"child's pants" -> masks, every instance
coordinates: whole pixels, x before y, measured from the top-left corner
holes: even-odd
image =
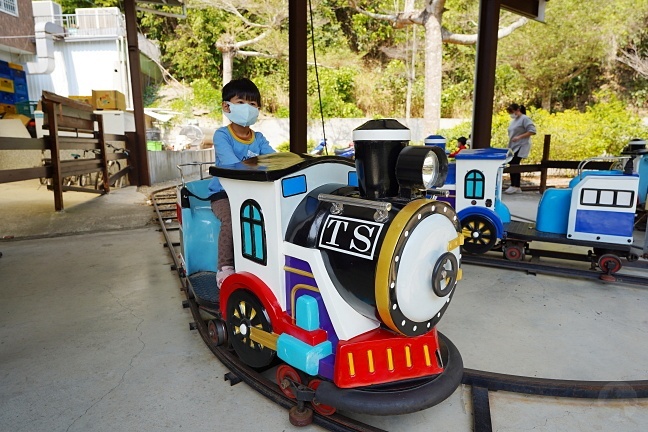
[[[221,223],[220,231],[218,241],[218,255],[217,270],[221,270],[225,266],[229,266],[234,267],[234,253],[233,242],[232,225],[230,204],[228,198],[223,198],[210,203],[213,212],[220,221]]]

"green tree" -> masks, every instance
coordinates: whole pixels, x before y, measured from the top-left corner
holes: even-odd
[[[420,25],[424,27],[425,33],[425,68],[424,117],[424,128],[430,132],[438,130],[441,114],[442,75],[442,61],[443,43],[448,43],[464,45],[476,45],[477,34],[466,34],[452,31],[449,27],[443,25],[444,14],[454,6],[459,7],[461,13],[468,13],[474,11],[470,5],[475,3],[462,0],[424,0],[422,5],[418,9],[415,5],[415,0],[406,0],[401,9],[400,5],[393,5],[384,12],[374,12],[368,8],[373,7],[370,1],[349,0],[350,4],[360,13],[372,18],[390,22],[397,27],[412,25]],[[528,22],[526,18],[517,18],[516,20],[500,30],[498,36],[503,38]],[[446,4],[450,7],[446,10]],[[504,17],[510,17],[509,13]]]

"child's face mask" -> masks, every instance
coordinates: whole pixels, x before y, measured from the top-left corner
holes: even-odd
[[[515,113],[510,113],[509,115],[511,119],[516,119],[517,115],[516,117]]]
[[[231,122],[241,126],[247,127],[256,123],[259,113],[259,109],[248,104],[237,104],[230,102],[226,102],[230,108],[230,112],[228,113],[224,111],[224,114]]]

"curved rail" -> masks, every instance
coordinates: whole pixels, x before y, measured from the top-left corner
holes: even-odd
[[[504,391],[523,394],[551,397],[611,400],[648,398],[648,380],[622,381],[589,381],[549,379],[505,374],[469,369],[464,369],[462,384],[471,386],[473,406],[473,431],[478,432],[490,432],[492,428],[489,400],[489,391]],[[187,296],[186,304],[191,310],[195,321],[191,327],[197,329],[206,344],[214,354],[236,377],[275,403],[285,408],[291,408],[297,405],[296,401],[285,396],[274,382],[266,378],[260,373],[242,363],[233,353],[224,348],[214,346],[210,339],[205,323],[201,317],[198,305],[190,298],[187,278],[178,272],[182,288]],[[347,417],[337,413],[331,416],[324,416],[314,413],[314,423],[329,430],[336,431],[356,431],[379,432],[383,430]],[[154,192],[151,198],[167,245],[171,254],[176,270],[180,268],[180,263],[168,230],[164,221],[168,216],[163,218],[155,195],[175,187]],[[464,255],[463,262],[484,265],[495,265],[502,260],[490,258],[493,262],[476,263],[476,256]],[[578,270],[564,268],[562,276],[583,277]],[[583,272],[598,278],[599,274],[594,272]],[[648,278],[641,278],[644,284],[648,284]],[[238,381],[230,379],[233,385]],[[503,268],[517,268],[509,266]]]

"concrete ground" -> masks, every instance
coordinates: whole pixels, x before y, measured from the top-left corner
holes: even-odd
[[[181,307],[182,294],[161,234],[157,231],[152,207],[147,205],[148,193],[129,186],[102,197],[70,192],[64,193],[65,213],[55,213],[51,193],[39,187],[36,181],[0,185],[0,367],[0,431],[278,431],[297,430],[289,424],[287,413],[243,384],[232,387],[222,379],[227,370],[216,360],[197,333],[189,330],[190,313]],[[516,272],[465,265],[464,278],[439,328],[458,346],[467,368],[538,377],[584,380],[648,380],[648,290],[621,285]],[[648,400],[615,401],[542,398],[499,392],[489,395],[494,431],[644,431],[648,429]],[[472,427],[470,388],[461,386],[446,402],[417,414],[389,417],[355,416],[373,425],[392,431],[470,431]],[[535,191],[504,197],[513,214],[532,219],[539,195]],[[315,425],[304,430],[321,430]]]

